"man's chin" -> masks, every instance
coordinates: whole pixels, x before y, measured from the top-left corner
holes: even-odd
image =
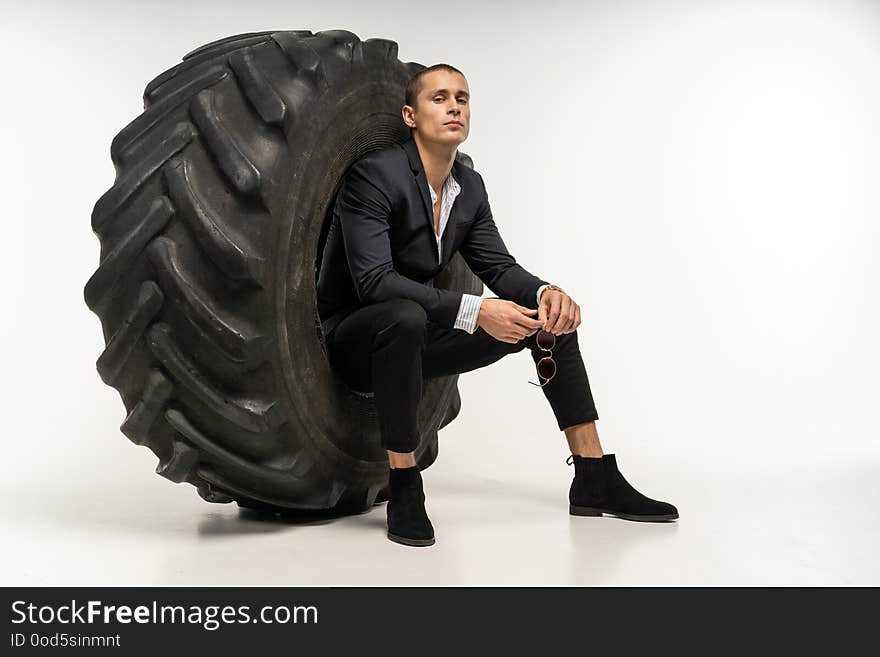
[[[457,134],[451,133],[453,134],[441,134],[435,139],[426,139],[422,136],[422,143],[429,143],[438,147],[456,149],[458,145],[465,141],[468,135]]]
[[[467,135],[460,131],[449,132],[449,133],[441,136],[439,142],[452,148],[456,147],[467,139]]]

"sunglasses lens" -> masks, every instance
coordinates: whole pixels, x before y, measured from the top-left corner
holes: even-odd
[[[540,376],[545,379],[550,379],[555,375],[556,371],[555,361],[548,357],[544,357],[537,364],[537,371]]]
[[[536,342],[539,348],[544,349],[552,349],[555,345],[555,334],[541,330],[540,330],[536,337]]]

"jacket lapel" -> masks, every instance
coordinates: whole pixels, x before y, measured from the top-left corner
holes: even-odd
[[[424,212],[423,217],[429,228],[432,234],[437,235],[434,231],[432,205],[426,177],[417,146],[413,138],[411,137],[403,143],[403,147],[408,157],[411,170],[414,174],[413,183],[416,187],[421,197]],[[433,251],[435,260],[437,259],[436,239],[434,239],[435,247]]]
[[[413,183],[417,188],[422,200],[424,218],[433,237],[435,263],[437,258],[436,239],[436,233],[434,226],[433,210],[426,175],[422,164],[417,145],[412,137],[402,143],[409,160],[411,170],[414,174]],[[453,241],[455,230],[455,207],[457,203],[453,203],[442,238],[442,259],[440,263],[442,269],[450,259],[449,254]],[[453,163],[451,173],[458,183],[462,184],[459,162],[456,158]]]
[[[441,267],[445,268],[451,257],[451,250],[454,243],[454,239],[457,225],[457,216],[456,207],[461,205],[457,202],[464,191],[464,185],[460,171],[461,165],[457,159],[453,161],[451,174],[461,188],[452,205],[442,239],[442,250],[441,254],[442,258]]]

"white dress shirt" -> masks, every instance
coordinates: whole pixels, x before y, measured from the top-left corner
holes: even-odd
[[[439,233],[435,233],[438,249],[439,262],[442,262],[442,237],[455,199],[461,190],[460,186],[450,172],[445,181],[443,187],[442,200],[440,212]],[[464,330],[471,334],[475,332],[480,309],[482,304],[483,297],[471,294],[463,293],[454,328]],[[428,184],[433,205],[437,203],[437,195],[432,186]],[[549,285],[543,284],[537,290],[536,297],[539,306],[541,293]]]

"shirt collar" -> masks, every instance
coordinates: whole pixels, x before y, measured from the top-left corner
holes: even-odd
[[[460,192],[460,186],[450,171],[450,172],[444,182],[444,189],[449,196],[449,194],[456,195]],[[430,183],[428,186],[432,201],[432,203],[436,203],[437,197],[436,193]]]

